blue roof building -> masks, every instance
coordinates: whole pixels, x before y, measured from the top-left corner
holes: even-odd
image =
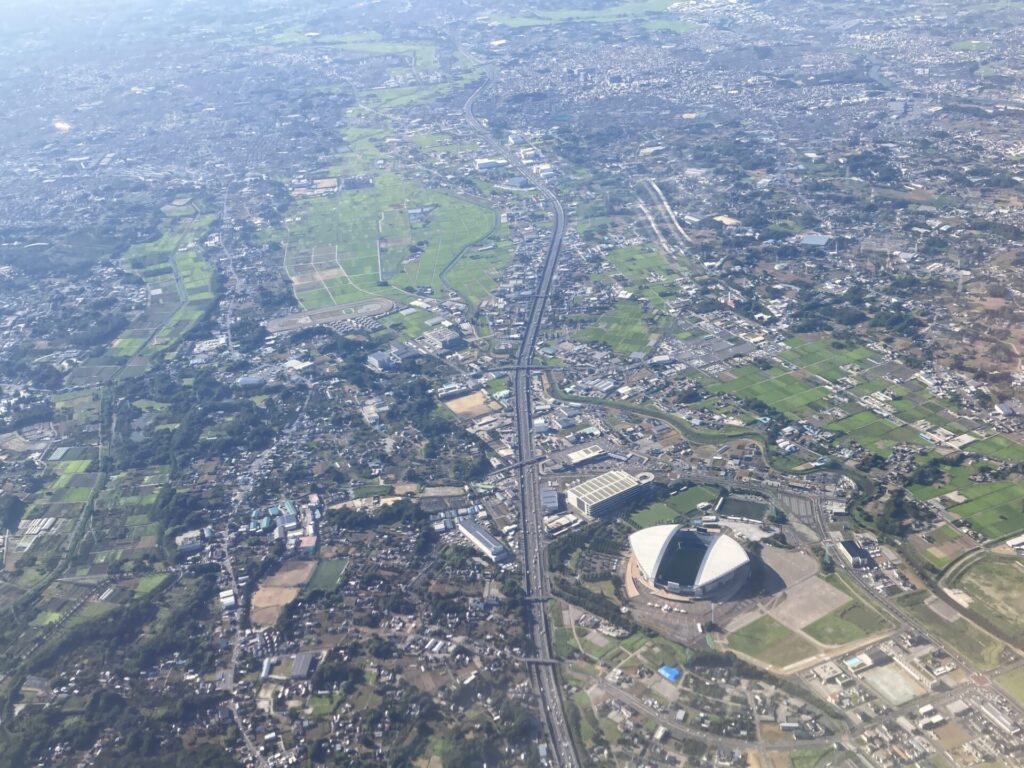
[[[658,673],[663,677],[673,683],[678,681],[681,676],[681,671],[677,668],[664,665],[658,669]]]

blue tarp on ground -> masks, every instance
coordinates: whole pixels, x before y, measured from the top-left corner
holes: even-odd
[[[679,669],[674,667],[670,667],[666,665],[659,668],[658,673],[671,682],[675,682],[679,680],[681,673]]]

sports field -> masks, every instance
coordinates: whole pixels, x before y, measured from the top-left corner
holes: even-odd
[[[329,591],[336,588],[342,575],[346,569],[348,561],[345,557],[327,560],[320,560],[317,564],[312,576],[306,585],[306,591],[321,590]]]
[[[658,502],[633,513],[631,517],[640,527],[644,527],[673,522],[678,518],[695,510],[698,504],[705,502],[712,503],[716,501],[720,493],[718,489],[708,486],[694,486],[669,497],[662,502]]]

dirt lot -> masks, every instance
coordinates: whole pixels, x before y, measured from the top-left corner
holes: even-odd
[[[288,561],[276,572],[265,581],[265,585],[271,587],[291,587],[302,586],[308,581],[316,567],[316,561]]]
[[[267,579],[253,595],[250,614],[252,623],[263,626],[272,626],[277,620],[284,606],[296,598],[300,591],[300,587],[306,584],[316,567],[316,561],[288,561],[278,571]]]
[[[485,415],[499,409],[498,405],[488,400],[484,392],[481,391],[447,401],[445,405],[459,418],[474,418]]]
[[[274,626],[284,606],[296,598],[300,592],[299,588],[276,587],[263,586],[252,597],[250,615],[252,623],[262,626]]]

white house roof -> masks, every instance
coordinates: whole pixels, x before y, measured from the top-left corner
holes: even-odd
[[[708,584],[749,562],[749,557],[740,544],[730,537],[723,535],[718,535],[714,540],[705,555],[695,581],[696,587]]]

